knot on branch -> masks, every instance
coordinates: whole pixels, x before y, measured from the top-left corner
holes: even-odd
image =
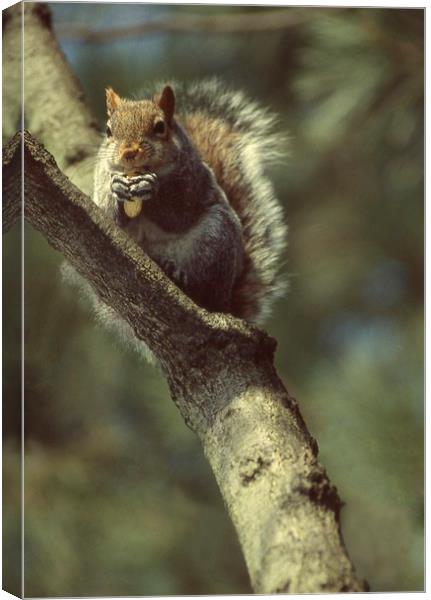
[[[255,481],[269,468],[272,463],[272,458],[260,455],[256,457],[248,457],[241,463],[239,473],[242,485],[247,486],[251,483]]]
[[[333,511],[338,522],[340,511],[344,505],[339,496],[336,487],[330,483],[325,470],[317,467],[294,489],[299,493],[306,496],[315,504],[322,507],[327,510]]]
[[[239,359],[248,361],[252,364],[256,365],[266,361],[272,363],[277,344],[276,340],[263,331],[250,326],[245,322],[241,322],[229,315],[223,315],[223,320],[227,322],[228,328],[219,325],[220,315],[209,315],[208,322],[209,327],[203,336],[191,343],[188,358],[189,365],[198,370],[208,365],[209,357],[209,351],[213,356],[211,361],[214,366],[220,361],[224,369],[228,364],[235,365]]]

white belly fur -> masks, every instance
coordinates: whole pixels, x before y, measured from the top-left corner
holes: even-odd
[[[180,233],[171,233],[165,231],[149,220],[144,217],[145,205],[138,222],[133,222],[128,225],[126,230],[146,251],[150,256],[156,260],[168,260],[176,265],[180,268],[185,266],[189,260],[196,252],[195,248],[197,243],[210,233],[211,227],[209,222],[211,218],[209,213],[193,227],[189,231]]]

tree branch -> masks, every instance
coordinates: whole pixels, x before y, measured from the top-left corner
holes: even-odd
[[[199,435],[238,533],[255,593],[361,591],[364,586],[356,577],[344,547],[339,526],[340,499],[316,458],[318,446],[307,430],[295,400],[289,396],[276,374],[272,362],[275,342],[263,332],[227,315],[212,314],[195,306],[134,243],[59,171],[53,158],[30,134],[24,133],[25,189],[25,218],[43,234],[54,248],[60,251],[89,282],[101,299],[123,316],[159,359],[170,386],[172,396],[186,421]],[[12,214],[11,204],[19,197],[18,175],[20,166],[19,145],[15,139],[6,151],[4,161],[4,210]]]
[[[3,165],[7,165],[8,168],[3,170],[2,187],[2,228],[3,234],[7,232],[17,220],[22,213],[22,138],[21,133],[17,133],[3,150]]]
[[[52,246],[63,254],[89,283],[102,300],[122,315],[156,355],[168,380],[172,396],[186,421],[198,434],[238,533],[254,590],[259,593],[286,592],[359,591],[365,588],[355,575],[343,544],[339,524],[340,499],[317,460],[317,445],[307,430],[295,400],[285,390],[273,367],[274,341],[263,332],[227,315],[213,314],[199,308],[178,289],[126,234],[122,231],[58,169],[54,158],[27,132],[24,136],[25,191],[24,217],[44,235]],[[78,152],[83,139],[93,139],[95,133],[90,115],[52,35],[46,12],[37,5],[25,4],[26,26],[26,67],[25,78],[27,123],[55,153],[63,169],[71,168],[70,156],[85,163],[88,157]],[[7,229],[20,212],[22,166],[20,138],[18,133],[3,153],[3,218]],[[89,178],[77,176],[76,182],[87,189]],[[61,145],[65,137],[71,141],[72,153]]]

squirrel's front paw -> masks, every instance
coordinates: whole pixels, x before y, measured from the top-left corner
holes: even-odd
[[[118,202],[130,201],[134,199],[137,199],[145,201],[151,199],[155,194],[158,186],[157,183],[157,176],[153,173],[148,173],[129,177],[116,173],[111,176],[111,192],[115,200]]]
[[[154,197],[157,192],[158,182],[156,174],[152,173],[145,173],[147,174],[138,175],[128,178],[129,186],[130,196],[134,198],[138,198],[145,201],[150,199]]]
[[[114,198],[118,202],[123,202],[130,199],[131,196],[129,186],[129,179],[123,175],[115,174],[111,177],[111,192]]]

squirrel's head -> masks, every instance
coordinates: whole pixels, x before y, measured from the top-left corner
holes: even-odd
[[[175,148],[172,138],[173,134],[175,105],[175,96],[172,88],[167,84],[160,94],[151,99],[135,101],[120,98],[111,87],[106,90],[107,116],[107,132],[108,142],[115,145],[115,160],[123,166],[126,171],[138,171],[146,168],[155,170],[160,166],[168,164]]]

